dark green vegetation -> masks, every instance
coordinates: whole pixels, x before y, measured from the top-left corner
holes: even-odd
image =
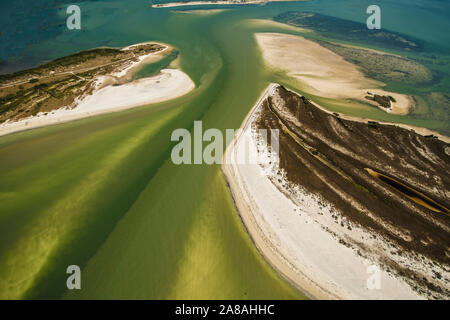
[[[388,49],[414,51],[418,52],[423,51],[423,44],[420,40],[394,32],[382,29],[378,30],[369,30],[365,24],[342,19],[311,12],[303,12],[291,11],[277,15],[273,20],[304,28],[312,29],[320,34],[330,38],[346,41],[346,42],[372,45]]]

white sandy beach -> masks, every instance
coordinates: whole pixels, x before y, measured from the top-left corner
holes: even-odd
[[[364,258],[353,249],[340,243],[338,238],[349,239],[356,239],[366,244],[376,252],[383,254],[390,249],[382,240],[372,238],[370,232],[353,225],[351,231],[332,220],[332,212],[336,214],[336,209],[324,199],[299,188],[295,189],[295,194],[288,195],[281,191],[285,182],[282,172],[278,173],[277,166],[240,164],[236,161],[242,153],[268,153],[267,148],[256,142],[256,137],[251,128],[251,123],[258,114],[261,99],[251,111],[242,125],[242,131],[227,148],[222,168],[228,182],[238,210],[247,229],[260,252],[273,267],[291,283],[310,296],[319,299],[423,299],[403,280],[387,272],[372,258]],[[380,269],[380,289],[369,289],[367,283],[370,276],[370,265]],[[255,137],[249,145],[243,143],[243,135],[249,135]],[[413,268],[421,268],[425,274],[428,266],[414,263]],[[270,94],[274,87],[272,84],[265,92],[262,98]],[[407,266],[410,261],[403,261]]]
[[[106,113],[115,112],[131,108],[170,100],[186,94],[195,88],[195,85],[188,75],[177,69],[163,69],[158,75],[151,77],[139,79],[134,81],[128,82],[134,72],[144,65],[159,59],[164,52],[171,49],[167,47],[161,51],[139,57],[138,61],[130,64],[122,70],[111,75],[98,77],[96,80],[97,89],[90,95],[83,97],[70,106],[49,112],[39,114],[13,122],[6,121],[0,125],[0,136],[16,132],[44,126],[57,124]],[[117,85],[124,82],[124,84]]]
[[[411,98],[405,95],[386,91],[382,89],[383,83],[368,78],[359,70],[357,66],[345,60],[340,56],[328,49],[312,41],[299,36],[274,33],[257,33],[256,38],[266,63],[271,67],[283,70],[290,76],[301,82],[304,90],[312,94],[322,97],[336,99],[353,99],[372,104],[389,113],[404,115],[408,113],[411,106]],[[396,102],[391,103],[391,109],[380,107],[375,102],[365,99],[368,91],[380,95],[389,95],[395,98]]]
[[[83,99],[74,110],[77,110],[79,113],[115,110],[169,100],[185,94],[192,90],[195,86],[191,79],[182,71],[175,69],[163,69],[159,74],[153,77],[144,78],[118,86],[108,86],[101,89]]]

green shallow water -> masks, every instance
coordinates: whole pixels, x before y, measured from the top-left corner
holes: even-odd
[[[181,53],[180,65],[197,84],[197,89],[187,96],[174,101],[3,137],[0,141],[2,213],[0,223],[2,238],[0,273],[1,296],[7,298],[43,298],[58,297],[64,294],[67,264],[76,264],[82,267],[82,291],[65,293],[65,298],[261,298],[288,299],[303,298],[301,294],[279,278],[257,253],[238,216],[219,166],[175,166],[170,161],[170,133],[177,127],[190,127],[194,119],[202,119],[204,128],[237,128],[267,83],[259,63],[250,32],[241,32],[229,42],[229,17],[225,17],[220,27],[217,18],[179,13],[167,16],[164,30]],[[134,20],[145,19],[145,15],[136,14]],[[156,36],[155,40],[166,40]]]
[[[238,215],[219,166],[195,165],[174,165],[170,160],[170,134],[176,128],[191,128],[194,120],[203,120],[203,128],[237,128],[269,82],[277,81],[295,89],[300,89],[282,74],[265,69],[252,34],[257,31],[294,32],[270,26],[248,24],[246,19],[268,17],[292,7],[301,8],[303,4],[273,6],[265,8],[243,8],[207,15],[148,9],[142,2],[132,1],[125,4],[116,1],[111,5],[95,3],[83,4],[86,15],[82,33],[61,33],[55,41],[44,41],[34,49],[37,55],[53,57],[82,49],[100,45],[121,46],[143,41],[156,40],[174,45],[180,53],[180,67],[191,76],[197,87],[190,94],[173,101],[20,133],[0,138],[0,298],[51,298],[84,299],[96,298],[255,299],[301,299],[305,297],[276,274],[257,252]],[[327,101],[319,101],[333,110],[381,120],[398,121],[432,127],[442,126],[442,122],[391,116],[374,108],[352,108]],[[82,269],[82,290],[67,291],[65,286],[67,265],[78,264]],[[104,13],[99,21],[98,12]]]

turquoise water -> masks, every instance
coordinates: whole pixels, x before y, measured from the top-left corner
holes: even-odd
[[[251,26],[246,19],[270,18],[287,10],[308,10],[364,22],[367,1],[313,1],[297,3],[275,3],[262,6],[232,7],[226,11],[208,15],[150,8],[148,1],[79,2],[82,12],[82,31],[70,31],[65,28],[64,7],[40,9],[42,1],[27,2],[26,13],[33,16],[26,25],[12,23],[15,15],[1,9],[3,21],[0,47],[1,71],[27,67],[81,50],[99,46],[123,46],[153,40],[171,44],[179,50],[179,66],[195,81],[196,89],[185,97],[169,102],[16,134],[0,138],[0,298],[188,298],[297,299],[305,297],[278,276],[262,259],[244,229],[218,166],[174,166],[170,160],[170,133],[177,127],[191,128],[194,120],[202,119],[204,128],[237,128],[264,88],[272,81],[290,82],[265,68],[253,37],[257,31],[293,32],[269,25]],[[433,0],[425,9],[422,1],[382,1],[383,27],[420,38],[426,42],[426,54],[434,54],[444,61],[448,53],[448,35],[435,30],[448,30],[449,5]],[[388,115],[375,108],[349,109],[328,105],[331,109],[381,120],[398,121],[440,129],[448,124],[441,119],[420,119]],[[78,263],[82,269],[82,291],[65,292],[65,266]],[[448,65],[439,67],[443,81],[440,85],[448,93]],[[20,11],[25,2],[18,1],[13,3]],[[429,24],[417,26],[417,16]],[[33,34],[35,28],[44,31]]]

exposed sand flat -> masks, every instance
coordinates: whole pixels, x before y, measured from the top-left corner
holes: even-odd
[[[379,106],[375,102],[365,99],[368,91],[379,95],[392,96],[397,101],[392,103],[390,109],[379,107],[386,112],[403,115],[408,113],[411,103],[410,97],[400,94],[382,90],[383,83],[368,78],[360,71],[356,65],[346,61],[340,56],[328,49],[314,42],[299,36],[273,33],[258,33],[256,38],[266,62],[269,66],[284,70],[291,76],[299,80],[304,85],[304,90],[318,96],[335,99],[354,99]]]
[[[402,280],[380,269],[380,289],[368,289],[367,281],[371,274],[367,270],[374,262],[360,256],[352,249],[339,243],[324,227],[333,225],[332,216],[333,207],[315,195],[298,188],[296,199],[288,198],[272,181],[283,181],[283,175],[277,172],[277,167],[238,164],[236,160],[242,152],[256,153],[267,152],[256,140],[256,135],[252,134],[251,125],[258,115],[258,111],[264,98],[275,88],[272,84],[244,121],[241,133],[235,137],[226,150],[223,171],[227,179],[237,207],[245,225],[257,247],[271,265],[289,281],[314,298],[329,299],[423,299]],[[359,228],[353,228],[351,234],[364,238],[371,235]],[[255,137],[252,144],[245,145],[242,138],[246,134]]]

